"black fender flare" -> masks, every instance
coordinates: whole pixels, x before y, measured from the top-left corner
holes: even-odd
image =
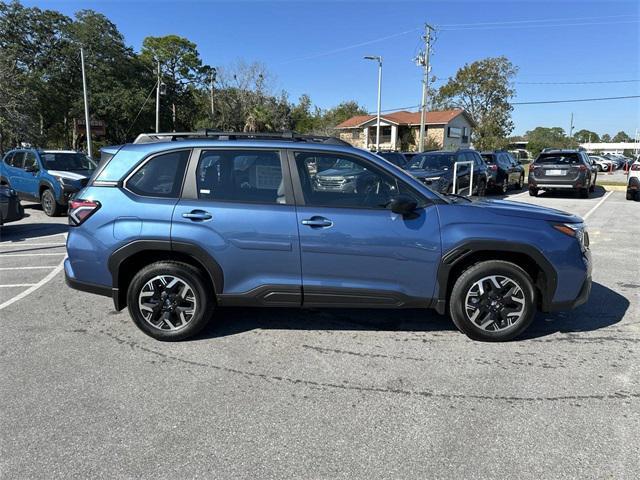
[[[0,184],[9,186],[10,188],[11,186],[11,185],[8,179],[8,178],[3,175],[0,175]]]
[[[45,187],[51,190],[55,198],[55,188],[51,181],[47,179],[41,179],[39,183],[38,190],[38,197],[40,200],[40,192],[42,191],[42,187]]]
[[[184,242],[175,242],[162,240],[140,239],[129,243],[114,251],[110,256],[108,260],[108,268],[112,276],[112,294],[115,306],[117,310],[121,310],[126,305],[126,292],[120,293],[119,277],[120,273],[120,268],[125,260],[136,254],[143,252],[179,252],[192,258],[204,267],[206,273],[211,281],[216,296],[224,291],[224,277],[222,269],[218,262],[205,250],[201,247],[195,244]]]
[[[437,275],[438,293],[435,304],[436,311],[441,314],[445,313],[448,294],[448,284],[451,271],[465,259],[474,254],[485,252],[507,252],[525,255],[535,262],[544,274],[544,283],[536,284],[542,295],[541,301],[543,310],[546,310],[551,303],[557,287],[557,272],[553,266],[540,250],[531,245],[517,242],[507,242],[500,240],[470,240],[460,244],[443,254]]]

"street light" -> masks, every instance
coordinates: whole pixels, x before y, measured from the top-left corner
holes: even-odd
[[[373,60],[378,62],[378,85],[377,108],[377,120],[376,143],[376,152],[380,151],[380,125],[381,103],[381,91],[382,69],[382,62],[383,60],[381,56],[365,56],[364,59],[369,60]]]

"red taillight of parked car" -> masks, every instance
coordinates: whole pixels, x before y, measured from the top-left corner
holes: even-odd
[[[492,171],[497,171],[497,165],[493,165],[495,164],[491,165],[488,165],[488,168]]]
[[[579,170],[582,171],[587,171],[588,169],[586,165],[581,164],[580,166],[579,164]]]
[[[636,163],[631,166],[631,170],[636,171],[640,170],[640,163]]]
[[[79,199],[74,199],[69,204],[68,216],[70,225],[77,226],[84,222],[100,208],[100,203],[96,201]]]

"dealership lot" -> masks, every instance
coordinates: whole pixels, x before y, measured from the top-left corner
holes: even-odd
[[[53,477],[236,478],[448,478],[516,476],[523,478],[635,478],[640,468],[640,268],[640,205],[624,199],[624,192],[599,190],[588,200],[563,195],[512,193],[508,198],[565,210],[587,217],[594,263],[594,287],[588,303],[571,312],[540,314],[523,339],[502,345],[472,342],[434,312],[258,309],[226,310],[197,340],[168,344],[149,339],[132,324],[126,311],[115,313],[110,300],[66,288],[60,268],[67,218],[48,218],[36,207],[27,205],[28,218],[2,228],[0,243],[0,388],[2,444],[0,471],[3,478]]]

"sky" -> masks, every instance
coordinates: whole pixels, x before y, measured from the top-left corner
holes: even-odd
[[[128,45],[139,51],[144,37],[178,34],[196,43],[204,63],[215,66],[230,66],[239,60],[263,62],[274,77],[272,84],[274,91],[286,90],[293,101],[306,92],[316,105],[326,109],[351,98],[372,111],[376,110],[377,70],[375,62],[363,60],[364,55],[383,56],[382,110],[399,109],[420,104],[421,72],[413,60],[422,45],[421,35],[425,22],[437,28],[431,61],[431,74],[437,77],[435,87],[441,85],[463,65],[483,58],[505,55],[518,67],[515,102],[524,102],[640,95],[640,1],[584,1],[574,0],[538,1],[354,1],[210,1],[158,0],[153,1],[119,0],[84,1],[70,0],[23,0],[22,4],[57,10],[70,16],[80,9],[93,9],[108,16],[123,34]],[[522,134],[537,126],[559,126],[568,131],[572,112],[574,117],[574,132],[583,128],[612,135],[622,130],[633,136],[640,123],[640,98],[608,101],[513,106],[514,134]]]

